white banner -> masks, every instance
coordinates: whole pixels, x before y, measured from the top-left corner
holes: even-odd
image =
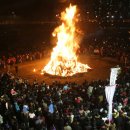
[[[116,68],[111,68],[110,81],[110,86],[117,84],[116,83],[117,78],[119,71],[120,70],[122,70],[118,67]]]
[[[112,119],[112,108],[113,98],[115,91],[116,85],[112,85],[114,86],[106,86],[105,89],[106,98],[108,103],[108,118],[110,122]]]

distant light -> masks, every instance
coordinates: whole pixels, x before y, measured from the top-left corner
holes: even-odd
[[[108,18],[109,18],[109,16],[105,16]]]
[[[111,17],[112,18],[114,18],[113,14]]]
[[[120,16],[120,18],[123,18],[123,16]]]
[[[96,19],[98,17],[96,14]]]

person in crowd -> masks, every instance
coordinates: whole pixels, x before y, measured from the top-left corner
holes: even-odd
[[[83,50],[79,53],[86,52],[87,49],[89,54],[93,54],[95,49],[98,48],[98,55],[102,57],[114,57],[121,61],[122,67],[122,72],[118,77],[116,89],[113,101],[113,118],[111,122],[108,121],[107,116],[108,113],[107,108],[107,104],[105,94],[105,86],[108,85],[108,81],[98,80],[89,82],[85,81],[80,85],[75,82],[69,82],[63,83],[55,81],[50,85],[44,82],[40,83],[35,79],[32,85],[29,81],[26,81],[20,77],[18,77],[18,67],[15,68],[16,75],[13,75],[10,71],[11,68],[7,68],[10,70],[6,73],[1,73],[0,76],[0,129],[3,130],[9,129],[16,130],[54,130],[130,130],[130,65],[130,60],[129,62],[130,52],[128,46],[123,40],[115,39],[112,43],[112,38],[110,37],[101,41],[95,40],[88,46]],[[39,51],[21,54],[17,54],[11,57],[2,56],[0,59],[0,68],[10,66],[10,67],[14,64],[18,65],[21,63],[39,59],[48,54],[46,50],[43,52]]]
[[[124,68],[117,81],[117,85],[115,95],[113,101],[113,119],[110,123],[107,119],[108,112],[105,97],[105,87],[107,82],[102,80],[89,82],[85,81],[80,85],[74,82],[68,82],[64,84],[54,81],[50,86],[44,82],[40,83],[36,80],[32,84],[28,81],[24,81],[21,77],[14,76],[11,72],[1,74],[0,79],[0,127],[2,130],[7,129],[13,129],[44,130],[50,130],[54,129],[59,130],[115,130],[129,130],[130,126],[130,80],[128,80],[130,76],[130,68]]]

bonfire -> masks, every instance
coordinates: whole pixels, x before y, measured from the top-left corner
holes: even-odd
[[[54,38],[55,36],[57,40],[56,45],[53,49],[50,60],[48,63],[41,72],[41,74],[47,73],[51,75],[63,76],[64,77],[71,76],[78,73],[83,73],[88,71],[88,69],[92,69],[86,64],[83,64],[79,62],[78,61],[77,51],[79,50],[79,44],[80,44],[76,38],[77,37],[76,30],[77,12],[77,8],[74,4],[74,6],[70,5],[69,7],[65,9],[65,11],[61,13],[60,19],[62,23],[61,24],[60,26],[56,27],[53,33],[52,34]]]

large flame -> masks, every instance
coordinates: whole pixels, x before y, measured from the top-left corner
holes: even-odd
[[[61,13],[61,18],[62,24],[55,29],[52,35],[55,37],[57,37],[57,43],[56,47],[54,47],[52,52],[51,54],[51,58],[49,62],[44,68],[42,71],[42,73],[48,73],[52,75],[65,76],[71,76],[77,73],[88,72],[86,71],[91,68],[88,65],[84,64],[83,64],[77,61],[77,58],[76,53],[79,48],[79,44],[76,39],[76,30],[75,26],[76,20],[76,6],[72,6],[70,5],[65,11]]]

